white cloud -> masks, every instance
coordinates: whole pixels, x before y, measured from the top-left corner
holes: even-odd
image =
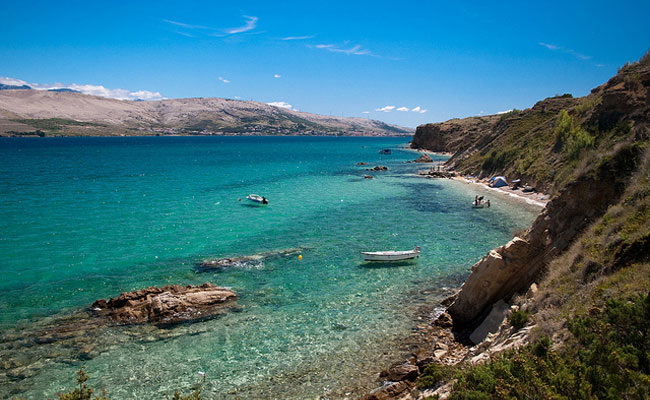
[[[373,56],[372,52],[367,49],[362,49],[361,45],[356,45],[350,48],[345,48],[331,44],[320,44],[313,46],[308,47],[313,47],[318,49],[322,49],[326,50],[330,52],[341,53],[348,55],[369,55]]]
[[[421,108],[420,106],[416,106],[416,107],[411,110],[411,111],[416,112],[421,112]]]
[[[282,101],[278,101],[280,102],[272,102],[266,103],[269,105],[281,108],[288,109],[292,109],[292,105]]]
[[[192,29],[202,29],[215,30],[214,28],[198,25],[193,25],[179,22],[165,19],[164,22],[185,28]]]
[[[281,78],[281,75],[279,74],[274,74],[274,78]]]
[[[428,110],[427,109],[423,109],[419,111],[419,113],[423,114],[427,112]]]
[[[230,83],[230,80],[224,78],[220,76],[219,75],[218,80],[221,81],[221,82],[226,84]]]
[[[396,109],[398,110],[396,111],[406,112],[410,110],[406,107],[400,107]]]
[[[387,106],[380,108],[374,110],[376,111],[389,112],[396,108],[394,107],[396,106]]]
[[[579,59],[584,60],[589,60],[593,58],[590,56],[579,53],[572,49],[566,48],[559,46],[542,42],[538,42],[539,45],[553,51],[560,51],[563,53],[571,55]]]
[[[314,38],[314,36],[292,36],[290,37],[285,37],[280,40],[286,41],[293,40],[304,40]]]
[[[371,112],[369,111],[363,111],[360,113],[364,114],[368,114]]]
[[[512,109],[507,109],[509,110],[501,111],[500,111],[495,114],[499,115],[508,113],[514,110]]]
[[[30,86],[28,83],[22,80],[12,78],[8,77],[0,77],[0,83],[8,85],[17,86],[27,85]]]
[[[235,34],[249,31],[255,29],[258,19],[258,17],[252,16],[243,16],[247,22],[242,26],[234,28],[226,29],[225,32],[229,34]]]
[[[102,85],[80,84],[73,83],[68,85],[60,83],[48,84],[30,83],[17,79],[5,77],[0,77],[0,83],[15,85],[27,85],[36,90],[65,89],[64,88],[78,91],[83,94],[92,95],[122,100],[159,100],[164,99],[160,92],[153,92],[144,90],[132,91],[125,89],[113,89],[107,88]]]
[[[560,49],[560,47],[555,45],[549,44],[543,42],[539,42],[538,44],[551,50],[556,50]]]

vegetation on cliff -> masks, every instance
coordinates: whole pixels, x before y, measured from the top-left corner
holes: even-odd
[[[451,399],[512,398],[648,398],[650,392],[650,232],[650,52],[638,62],[624,66],[617,75],[582,99],[572,99],[567,96],[544,100],[530,110],[518,111],[503,116],[492,131],[485,133],[491,138],[468,155],[459,156],[452,162],[462,171],[481,174],[506,173],[535,178],[558,194],[525,236],[543,259],[538,293],[531,299],[523,301],[523,309],[509,320],[513,326],[533,325],[530,335],[531,344],[503,354],[482,365],[435,366],[425,369],[418,382],[421,388],[436,387],[453,379]],[[567,108],[555,109],[558,102],[571,105]],[[497,129],[500,124],[508,125],[503,129]]]
[[[589,314],[577,317],[569,323],[570,336],[559,349],[553,349],[551,340],[546,336],[539,338],[535,343],[505,354],[485,364],[473,365],[462,370],[452,366],[429,366],[419,378],[420,388],[434,387],[451,378],[457,379],[449,399],[484,399],[559,398],[580,399],[607,398],[615,399],[626,398],[649,398],[650,389],[650,295],[632,295],[628,298],[607,300],[604,309],[594,309]]]
[[[413,143],[413,147],[442,151],[456,151],[454,155],[447,164],[462,173],[484,176],[502,174],[513,178],[520,177],[533,184],[539,189],[556,193],[579,174],[581,166],[594,162],[603,153],[620,143],[647,139],[647,109],[643,105],[650,78],[650,52],[638,62],[624,66],[610,81],[592,90],[591,94],[582,98],[575,98],[567,94],[542,100],[529,109],[521,111],[516,110],[497,116],[475,117],[418,127]]]

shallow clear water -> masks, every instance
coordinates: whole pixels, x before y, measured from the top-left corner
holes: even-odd
[[[371,387],[379,366],[399,356],[395,344],[410,334],[417,307],[441,293],[435,289],[456,285],[472,264],[488,250],[509,240],[513,231],[530,225],[537,210],[511,200],[493,198],[491,209],[470,209],[477,188],[454,181],[421,179],[413,174],[424,165],[404,162],[418,157],[404,148],[404,138],[237,137],[150,138],[0,139],[0,332],[5,337],[2,359],[18,360],[9,367],[28,371],[5,379],[0,387],[0,397],[42,398],[71,387],[76,369],[85,364],[95,386],[107,389],[114,398],[157,399],[176,388],[189,389],[200,371],[206,371],[204,391],[208,398],[288,398],[341,397],[350,388]],[[55,344],[12,345],[8,337],[36,335],[37,329],[103,298],[152,285],[197,284],[207,281],[234,289],[240,297],[235,311],[212,320],[165,329],[117,327],[103,329],[92,345],[97,348],[91,357],[73,357]],[[302,247],[302,257],[272,257],[261,263],[218,271],[200,272],[194,265],[204,259],[253,254]],[[393,267],[374,267],[361,263],[361,250],[409,249],[416,245],[423,247],[419,261]],[[249,207],[244,198],[248,193],[259,193],[271,199],[267,207]],[[388,165],[388,172],[365,172],[374,165]],[[392,155],[378,154],[382,148],[392,148]]]

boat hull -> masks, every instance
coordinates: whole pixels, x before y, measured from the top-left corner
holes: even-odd
[[[403,260],[414,259],[419,257],[419,251],[396,251],[394,252],[361,252],[362,257],[366,261],[398,261]]]

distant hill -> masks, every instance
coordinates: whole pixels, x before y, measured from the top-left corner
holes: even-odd
[[[68,92],[77,93],[81,93],[80,91],[68,88],[54,88],[52,89],[48,89],[48,91],[55,92]]]
[[[0,134],[5,136],[33,134],[50,135],[162,135],[171,134],[194,135],[229,134],[268,135],[284,134],[325,135],[411,135],[413,130],[373,120],[361,118],[347,118],[314,114],[285,109],[258,102],[215,98],[193,98],[152,101],[127,101],[87,95],[67,91],[5,90],[0,93]]]
[[[9,85],[0,83],[0,90],[17,90],[32,89],[30,86],[26,85]]]

